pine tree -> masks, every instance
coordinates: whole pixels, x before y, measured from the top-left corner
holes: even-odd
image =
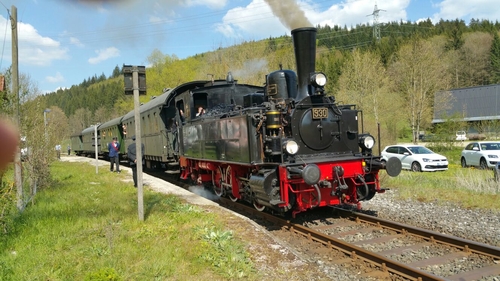
[[[116,66],[115,67],[112,73],[111,78],[115,78],[119,76],[121,74],[120,67],[119,69],[118,65]]]
[[[490,83],[493,84],[499,84],[500,82],[500,37],[499,37],[497,32],[495,32],[490,52],[490,64],[491,70]]]

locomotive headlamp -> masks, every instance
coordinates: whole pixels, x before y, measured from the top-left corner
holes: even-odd
[[[372,149],[375,143],[375,140],[373,136],[369,135],[361,135],[359,140],[359,144],[362,149],[368,149],[368,150]]]
[[[298,151],[299,147],[297,143],[295,141],[291,140],[290,140],[285,143],[285,148],[289,155],[295,155]]]
[[[310,80],[311,84],[315,87],[324,87],[326,83],[326,76],[324,73],[318,72],[312,74]]]

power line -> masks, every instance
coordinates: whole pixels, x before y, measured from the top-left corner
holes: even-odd
[[[375,2],[374,10],[372,14],[366,16],[370,16],[373,15],[373,35],[374,37],[377,41],[378,42],[380,41],[380,37],[379,18],[379,12],[382,11],[386,11],[378,8],[376,3]]]

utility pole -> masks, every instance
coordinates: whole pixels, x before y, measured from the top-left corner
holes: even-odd
[[[374,37],[377,41],[378,43],[380,40],[380,35],[379,16],[379,12],[382,11],[386,11],[378,8],[376,3],[375,2],[374,10],[372,14],[366,16],[372,16],[373,14],[373,35]]]
[[[98,140],[98,133],[97,129],[98,125],[101,125],[98,123],[97,122],[94,126],[94,136],[95,154],[95,158],[96,174],[98,174]]]
[[[17,128],[20,128],[20,109],[19,86],[19,81],[18,58],[18,41],[17,18],[17,9],[13,4],[11,8],[11,13],[10,20],[11,18],[12,38],[12,92],[16,97],[14,103],[15,125],[16,123]],[[21,156],[20,147],[18,146],[16,150],[14,164],[14,178],[17,189],[17,207],[19,211],[23,211],[24,207],[23,193],[22,178],[22,171]]]
[[[141,125],[140,112],[140,102],[139,95],[146,94],[146,75],[145,66],[141,66],[123,65],[125,95],[133,94],[134,100],[134,110],[136,146],[136,157],[137,179],[138,201],[138,217],[140,221],[144,221],[144,213],[143,190],[143,163],[142,159],[143,155],[142,148]]]
[[[136,145],[137,167],[137,178],[138,200],[138,216],[140,221],[144,221],[143,192],[143,178],[142,153],[142,144],[140,118],[140,114],[139,107],[140,109],[139,90],[139,83],[138,68],[133,66],[132,79],[133,77],[134,112],[135,123],[136,139]]]

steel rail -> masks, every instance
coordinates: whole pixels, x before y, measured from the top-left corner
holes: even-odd
[[[327,247],[341,251],[355,260],[359,259],[375,265],[380,268],[380,271],[387,272],[403,277],[410,280],[432,281],[439,280],[448,280],[430,273],[393,260],[343,241],[319,232],[307,227],[297,224],[291,222],[267,213],[261,212],[257,212],[254,208],[240,204],[232,202],[226,199],[221,198],[220,203],[246,212],[261,218],[266,221],[270,222],[279,226],[282,228],[304,236],[311,240],[321,243]]]
[[[496,259],[500,259],[500,248],[493,246],[444,234],[407,225],[394,222],[364,214],[335,207],[334,209],[339,215],[343,215],[357,221],[363,221],[371,224],[390,229],[401,234],[410,234],[431,242],[435,242],[461,249],[467,253],[471,252],[491,257]]]

